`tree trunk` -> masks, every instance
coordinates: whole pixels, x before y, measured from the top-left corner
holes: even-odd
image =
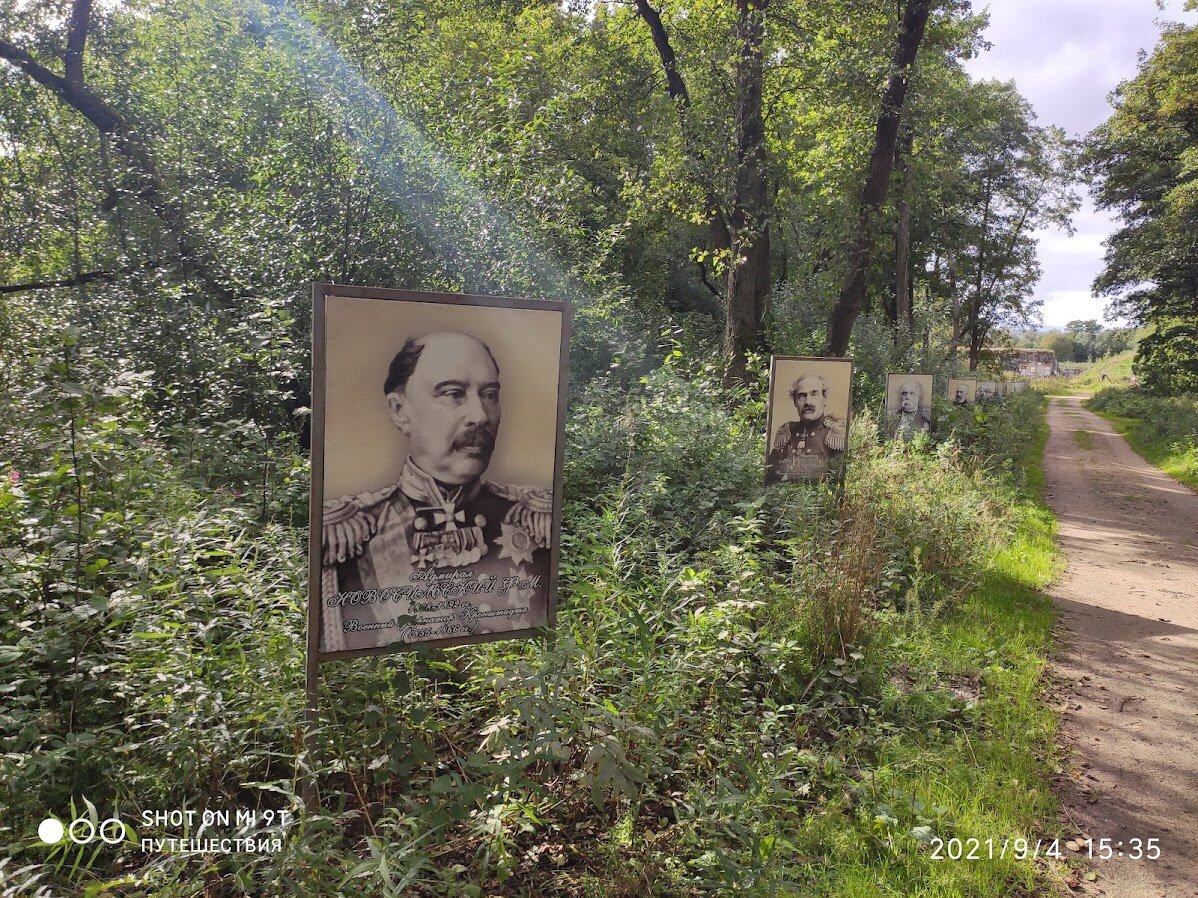
[[[83,87],[83,55],[90,24],[92,0],[74,0],[69,26],[66,49],[64,56],[64,72],[66,81],[77,88]]]
[[[913,178],[912,154],[913,150],[913,137],[910,127],[902,128],[901,137],[897,143],[896,166],[900,173],[900,200],[898,208],[899,213],[895,249],[895,293],[894,298],[896,334],[896,343],[901,332],[905,328],[908,340],[914,340],[915,329],[910,272],[910,239],[911,223],[910,196]]]
[[[769,205],[762,98],[763,78],[762,46],[765,10],[770,0],[737,0],[738,14],[735,36],[738,46],[736,73],[736,131],[737,163],[732,210],[727,214],[711,185],[703,185],[710,223],[710,243],[716,250],[729,250],[730,260],[725,282],[727,309],[724,347],[726,383],[741,383],[747,380],[746,353],[759,342],[761,325],[770,286],[768,213]],[[676,103],[686,151],[702,162],[703,156],[689,122],[690,96],[660,15],[646,0],[635,0],[636,11],[648,26],[665,75],[668,95]]]
[[[730,224],[732,257],[727,276],[727,315],[724,345],[725,383],[729,385],[744,383],[748,380],[746,353],[757,345],[770,286],[769,196],[766,168],[765,132],[762,107],[763,85],[762,47],[767,0],[737,0],[738,13],[736,36],[738,47],[735,102],[737,167],[735,172],[733,207]]]
[[[981,344],[979,336],[981,329],[981,311],[986,305],[983,301],[984,289],[984,273],[987,260],[985,250],[985,236],[988,231],[989,221],[993,199],[993,194],[989,181],[984,188],[984,204],[979,244],[977,250],[977,258],[973,292],[967,307],[967,315],[966,332],[969,338],[969,371],[976,371]]]
[[[911,286],[909,272],[910,240],[910,203],[904,198],[899,205],[899,218],[895,249],[896,260],[895,295],[896,325],[900,328],[905,328],[909,334],[914,334],[914,323],[911,299]]]
[[[946,260],[946,268],[948,279],[948,291],[951,307],[951,323],[952,327],[951,350],[952,357],[955,358],[963,333],[961,317],[961,305],[954,257],[950,254]]]
[[[931,0],[907,0],[902,19],[896,48],[892,61],[891,74],[876,127],[874,147],[865,184],[862,193],[855,236],[852,244],[846,277],[830,317],[824,356],[842,356],[846,353],[854,324],[864,301],[876,238],[876,224],[885,201],[894,159],[900,121],[908,85],[908,76],[924,34]]]

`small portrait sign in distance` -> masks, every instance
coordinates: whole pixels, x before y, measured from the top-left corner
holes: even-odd
[[[932,403],[933,375],[927,374],[888,373],[887,378],[886,411],[886,431],[889,438],[909,442],[919,433],[929,433],[932,425]]]
[[[977,381],[970,379],[962,379],[954,378],[949,380],[946,392],[946,397],[953,406],[962,407],[974,404],[976,396]]]

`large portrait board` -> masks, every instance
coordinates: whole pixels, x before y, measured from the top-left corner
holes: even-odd
[[[565,303],[319,285],[314,286],[312,476],[310,535],[309,651],[322,661],[426,646],[439,647],[537,635],[555,624],[568,348],[568,308]]]
[[[767,417],[765,483],[835,480],[842,477],[851,413],[852,360],[845,358],[775,357],[771,359],[770,384]]]
[[[949,379],[946,397],[951,404],[956,407],[962,407],[974,405],[977,381],[970,379],[955,379]]]
[[[998,383],[994,381],[979,381],[977,386],[976,401],[982,403],[996,401],[998,397]]]
[[[929,374],[915,374],[889,373],[887,377],[886,412],[886,431],[889,438],[910,442],[917,433],[929,433],[931,429],[933,376]]]

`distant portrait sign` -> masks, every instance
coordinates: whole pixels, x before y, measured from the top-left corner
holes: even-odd
[[[978,381],[977,388],[976,398],[978,402],[987,402],[994,401],[998,396],[998,386],[997,382],[991,381]]]
[[[975,402],[975,395],[977,382],[970,379],[954,379],[949,380],[946,396],[950,403],[956,407],[963,407],[971,405]]]
[[[765,484],[838,479],[842,474],[847,447],[851,408],[852,359],[841,359],[774,356],[771,361],[765,473]]]
[[[888,438],[910,442],[917,433],[929,433],[931,429],[933,376],[929,374],[911,374],[889,373],[887,379],[886,421]]]
[[[313,403],[309,642],[321,661],[423,646],[438,647],[536,635],[555,623],[569,312],[564,303],[318,285],[314,289]]]

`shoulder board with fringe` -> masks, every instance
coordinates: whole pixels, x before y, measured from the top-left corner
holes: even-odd
[[[393,485],[380,490],[338,497],[325,502],[322,507],[322,565],[329,566],[339,564],[361,555],[367,544],[377,531],[377,507],[392,496],[398,487]]]
[[[551,541],[553,499],[552,490],[548,488],[502,484],[486,481],[485,485],[498,496],[513,503],[503,519],[505,523],[516,524],[529,532],[537,549],[549,548]]]
[[[823,423],[827,430],[824,441],[826,448],[838,452],[842,452],[846,449],[847,437],[847,429],[846,422],[833,416],[829,415],[824,417]]]

